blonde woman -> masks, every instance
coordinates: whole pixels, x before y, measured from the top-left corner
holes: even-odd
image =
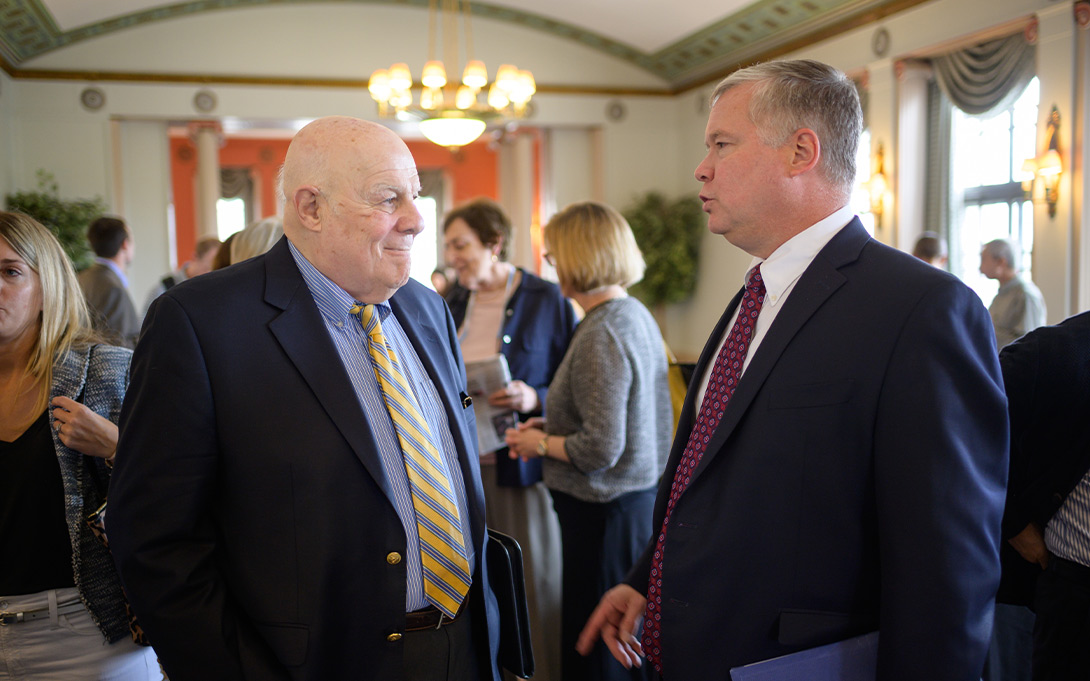
[[[53,235],[31,218],[18,213],[0,212],[0,557],[0,627],[0,669],[17,670],[18,679],[59,681],[108,678],[123,680],[161,679],[153,650],[133,644],[120,582],[107,548],[93,536],[84,518],[105,500],[118,433],[116,424],[127,383],[131,350],[99,344],[91,328],[89,314],[71,264]]]
[[[543,474],[560,521],[563,556],[563,582],[561,640],[563,680],[567,681],[644,678],[643,669],[624,670],[600,642],[588,658],[575,653],[576,638],[604,591],[623,578],[651,538],[651,522],[657,482],[667,459],[672,433],[672,416],[667,381],[667,365],[660,332],[648,309],[625,291],[643,277],[644,261],[627,221],[612,208],[592,202],[571,205],[552,218],[545,229],[545,248],[556,269],[561,289],[586,311],[548,390],[545,420],[534,419],[507,433],[511,456],[544,457]]]

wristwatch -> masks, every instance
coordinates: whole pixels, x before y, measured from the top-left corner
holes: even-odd
[[[548,453],[548,443],[549,435],[546,434],[538,443],[536,449],[537,454],[542,457],[546,457]]]

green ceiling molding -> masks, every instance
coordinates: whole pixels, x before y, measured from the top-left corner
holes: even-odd
[[[760,0],[755,4],[651,54],[576,26],[535,14],[484,3],[471,3],[472,15],[507,22],[572,40],[643,68],[676,86],[693,81],[720,65],[738,61],[738,57],[767,51],[803,33],[811,33],[840,20],[885,7],[905,4],[905,0]],[[39,0],[4,0],[0,5],[0,60],[16,71],[27,60],[80,41],[138,25],[220,9],[325,2],[329,0],[194,0],[126,15],[62,32]],[[428,8],[429,0],[344,0],[352,3]]]

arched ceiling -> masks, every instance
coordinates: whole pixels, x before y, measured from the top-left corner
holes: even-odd
[[[926,0],[689,0],[667,3],[655,0],[494,0],[471,3],[472,15],[506,22],[567,39],[630,63],[662,79],[674,93],[710,80],[746,63],[771,57],[911,7]],[[34,68],[34,58],[57,53],[66,47],[134,27],[228,9],[242,9],[276,5],[319,5],[323,0],[49,0],[0,0],[0,66],[14,77],[110,78],[93,64],[75,63],[61,71],[55,66],[45,70]],[[340,0],[335,4],[380,5],[427,9],[430,0]],[[541,90],[563,90],[565,83],[538,83]]]

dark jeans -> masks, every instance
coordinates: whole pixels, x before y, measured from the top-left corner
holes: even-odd
[[[605,591],[620,583],[646,547],[651,535],[651,524],[656,488],[626,493],[613,501],[602,503],[588,503],[562,492],[551,490],[554,506],[560,523],[563,559],[561,638],[562,681],[643,681],[646,677],[647,664],[641,669],[625,670],[600,640],[589,657],[583,657],[574,649],[578,636]]]
[[[1034,603],[1037,616],[1034,632],[1033,681],[1083,681],[1090,677],[1090,568],[1052,556],[1048,566],[1038,579]]]

